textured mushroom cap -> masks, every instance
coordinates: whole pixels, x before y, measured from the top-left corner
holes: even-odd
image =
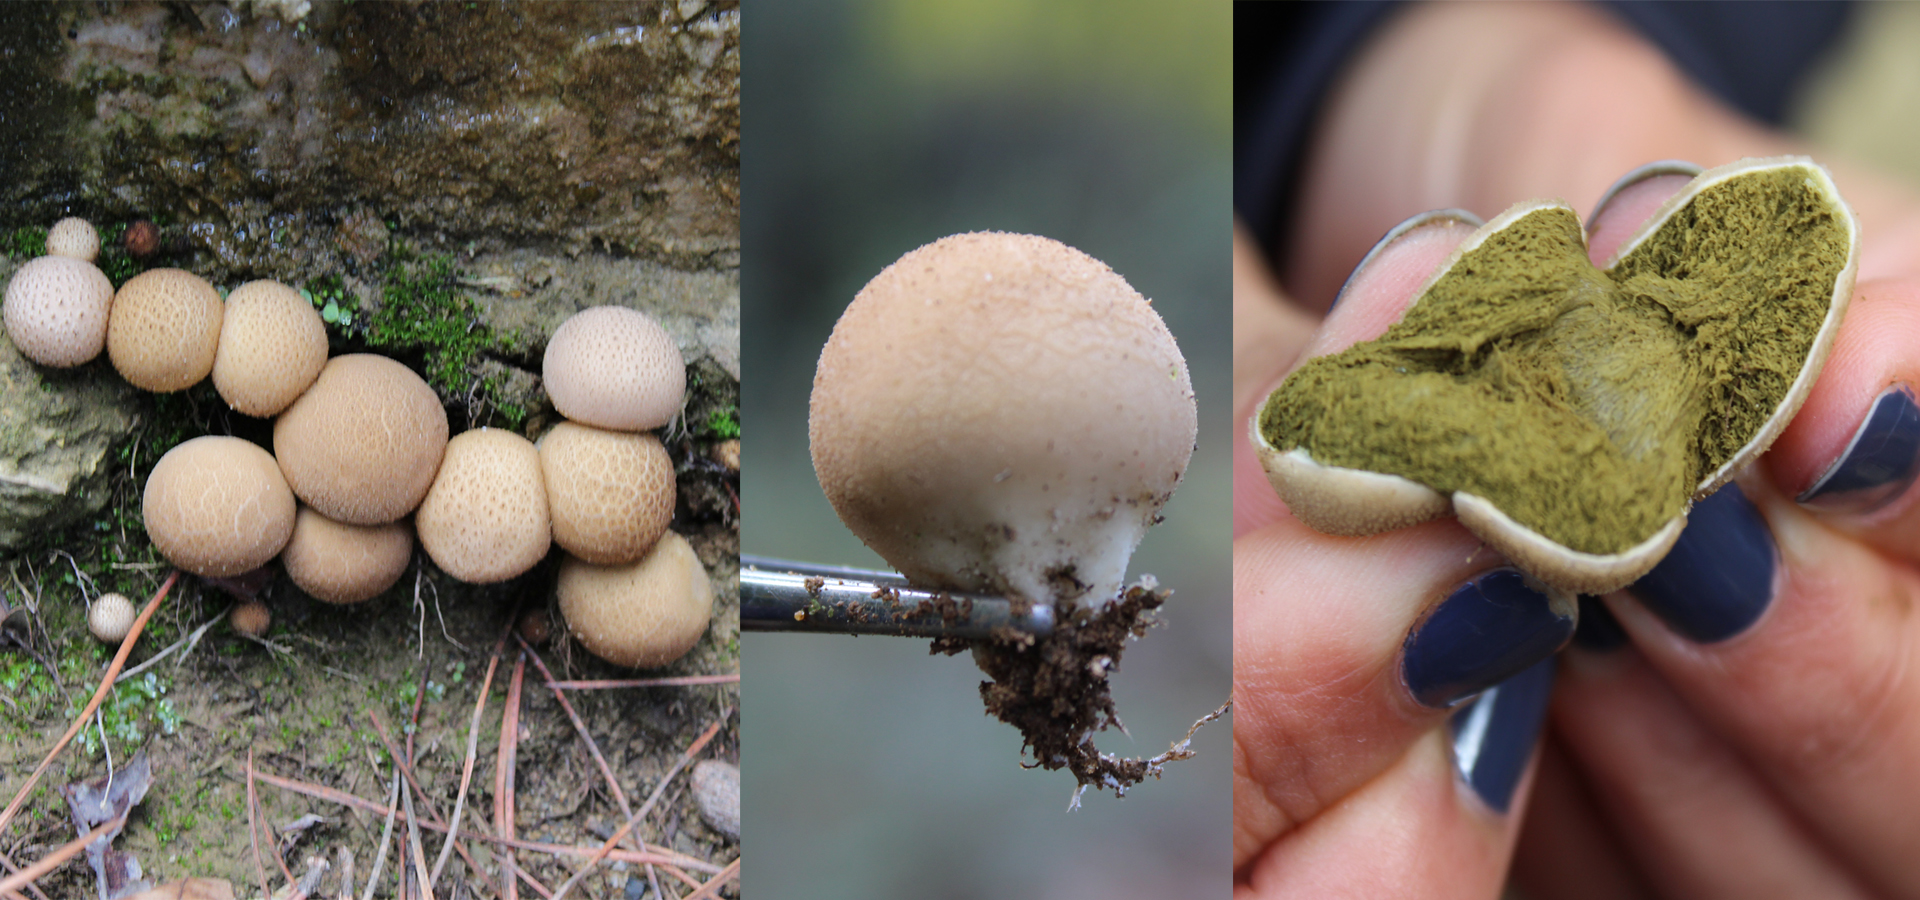
[[[445,412],[431,388],[417,375],[396,361],[373,354],[348,354],[328,361],[315,383],[275,420],[274,449],[290,487],[299,498],[333,521],[363,526],[397,521],[418,506],[431,485],[447,444],[449,429]]]
[[[230,626],[237,632],[256,638],[264,636],[271,625],[272,615],[268,607],[258,600],[251,600],[236,606],[229,615]]]
[[[551,545],[551,524],[538,451],[530,441],[512,432],[487,427],[462,433],[449,442],[438,473],[414,521],[422,545],[440,568],[455,578],[470,583],[492,583],[512,578],[529,570],[543,558]]]
[[[601,306],[582,310],[565,321],[549,341],[543,360],[543,382],[557,410],[571,420],[601,428],[622,431],[640,431],[665,425],[679,411],[685,387],[685,365],[677,345],[659,324],[643,313],[623,307]]]
[[[87,220],[76,217],[68,217],[60,220],[49,230],[46,240],[46,251],[48,255],[71,258],[91,263],[96,261],[100,245],[98,233]]]
[[[150,539],[165,557],[180,568],[201,576],[222,577],[248,572],[269,562],[288,542],[294,523],[296,503],[272,455],[246,440],[223,436],[202,436],[185,442],[168,451],[154,466],[144,492],[143,515]]]
[[[598,565],[629,563],[639,559],[667,529],[673,515],[677,492],[673,465],[660,441],[651,434],[608,431],[564,421],[544,436],[538,446],[552,520],[553,539],[574,556]]]
[[[820,356],[811,399],[809,433],[815,473],[836,511],[853,533],[911,580],[928,586],[1012,594],[1031,600],[1105,599],[1117,592],[1134,548],[1182,478],[1196,440],[1196,410],[1188,370],[1174,340],[1150,305],[1106,265],[1057,241],[1028,235],[978,233],[950,236],[908,253],[869,282],[843,314]]]
[[[210,374],[219,342],[223,308],[219,294],[205,279],[182,269],[151,269],[127,281],[115,296],[107,336],[107,351],[114,366],[124,379],[140,389],[155,392],[179,391],[195,384]]]
[[[22,354],[42,365],[65,368],[81,365],[97,357],[106,342],[113,291],[110,280],[92,263],[63,256],[45,256],[31,260],[17,269],[7,286],[4,303],[4,323],[9,336]]]
[[[88,611],[88,628],[95,638],[109,645],[119,645],[130,631],[136,616],[134,606],[128,598],[118,593],[106,593],[95,599]]]
[[[412,532],[404,521],[364,527],[331,521],[304,504],[298,511],[291,537],[280,556],[291,581],[311,596],[334,605],[358,603],[383,593],[401,577],[412,553]]]
[[[312,305],[294,289],[272,280],[251,281],[233,290],[227,298],[217,350],[211,374],[217,391],[233,409],[250,416],[268,418],[283,411],[313,383],[326,362],[328,345],[324,324]]]
[[[687,653],[707,631],[714,601],[709,577],[686,539],[670,531],[638,562],[620,566],[596,566],[568,556],[560,566],[556,591],[570,631],[590,652],[613,664],[631,667],[654,667],[666,665]]]

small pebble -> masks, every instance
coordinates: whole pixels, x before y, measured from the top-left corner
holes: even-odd
[[[702,816],[709,826],[737,841],[740,836],[739,770],[736,765],[716,760],[707,760],[695,765],[691,778],[695,798]]]

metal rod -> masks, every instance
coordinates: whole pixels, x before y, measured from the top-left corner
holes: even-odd
[[[1055,622],[1053,606],[1040,603],[1017,604],[1003,597],[916,588],[898,574],[743,555],[741,559],[741,626],[742,630],[887,635],[922,637],[985,638],[1004,629],[1041,637],[1050,633]]]

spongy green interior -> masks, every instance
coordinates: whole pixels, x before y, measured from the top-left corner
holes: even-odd
[[[1590,264],[1579,220],[1565,207],[1542,208],[1523,215],[1459,258],[1381,338],[1312,360],[1293,373],[1260,411],[1259,427],[1269,444],[1283,450],[1302,446],[1321,463],[1403,476],[1446,493],[1462,490],[1485,497],[1516,521],[1569,548],[1590,553],[1617,553],[1644,541],[1682,510],[1699,483],[1749,442],[1786,397],[1807,358],[1849,256],[1850,236],[1844,210],[1818,188],[1809,167],[1788,166],[1740,173],[1705,188],[1609,271]]]

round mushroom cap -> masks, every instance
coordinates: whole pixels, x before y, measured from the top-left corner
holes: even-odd
[[[206,378],[212,369],[219,341],[224,307],[219,294],[204,278],[178,268],[149,269],[126,282],[115,295],[107,335],[107,350],[114,367],[130,385],[152,392],[170,392],[185,389]]]
[[[568,419],[601,428],[619,431],[641,431],[663,426],[679,412],[685,387],[685,364],[676,343],[658,323],[643,313],[623,307],[604,306],[585,309],[563,322],[549,342],[543,360],[543,383],[557,410]]]
[[[114,291],[108,278],[93,263],[63,256],[44,256],[29,261],[16,270],[6,288],[3,313],[6,332],[22,354],[42,365],[64,368],[82,365],[98,356],[106,342]]]
[[[136,616],[135,608],[129,598],[117,593],[107,593],[96,598],[88,610],[88,627],[94,637],[104,643],[111,645],[119,645],[130,631]]]
[[[347,524],[370,525],[397,521],[418,506],[432,484],[447,444],[449,429],[446,414],[433,390],[414,372],[394,360],[371,354],[348,354],[327,361],[315,383],[275,420],[274,449],[292,492],[327,518]]]
[[[324,324],[310,302],[292,288],[274,281],[261,280],[247,283],[231,291],[226,302],[219,340],[211,375],[217,391],[228,404],[245,415],[265,418],[279,414],[314,382],[326,362],[328,343]]]
[[[1036,601],[1102,600],[1117,593],[1132,551],[1182,478],[1195,444],[1197,415],[1187,366],[1169,331],[1145,299],[1103,263],[1050,238],[1002,233],[974,233],[947,237],[908,253],[868,282],[845,311],[820,356],[811,397],[809,429],[812,461],[824,492],[848,528],[912,581],[932,587],[1001,593]]]
[[[673,463],[659,440],[651,434],[609,431],[563,421],[543,437],[538,446],[552,520],[554,541],[580,559],[603,566],[637,561],[666,530],[673,516],[677,492]]]
[[[143,516],[150,539],[166,558],[182,569],[208,578],[239,575],[265,565],[287,544],[294,526],[295,499],[272,456],[256,445],[236,437],[204,436],[184,442],[163,455],[150,473],[143,498]]]
[[[539,453],[530,440],[508,431],[483,427],[457,435],[449,442],[436,479],[414,518],[422,546],[440,568],[456,579],[471,583],[495,583],[526,573],[544,557],[551,544],[551,527]]]
[[[670,531],[638,562],[617,566],[597,566],[568,556],[560,566],[556,591],[570,631],[590,652],[613,664],[630,667],[656,667],[666,665],[686,654],[708,629],[714,598],[708,575],[687,540]]]
[[[336,523],[303,504],[298,511],[291,537],[280,557],[291,580],[312,597],[333,604],[354,604],[375,597],[393,586],[404,572],[412,553],[412,533],[404,521],[367,526]]]
[[[46,240],[46,251],[48,255],[66,257],[92,263],[97,259],[100,243],[98,233],[88,221],[77,217],[68,217],[62,219],[49,229]]]
[[[257,638],[263,637],[271,626],[272,616],[270,609],[263,603],[257,600],[252,600],[236,605],[229,615],[230,626],[238,633]]]

